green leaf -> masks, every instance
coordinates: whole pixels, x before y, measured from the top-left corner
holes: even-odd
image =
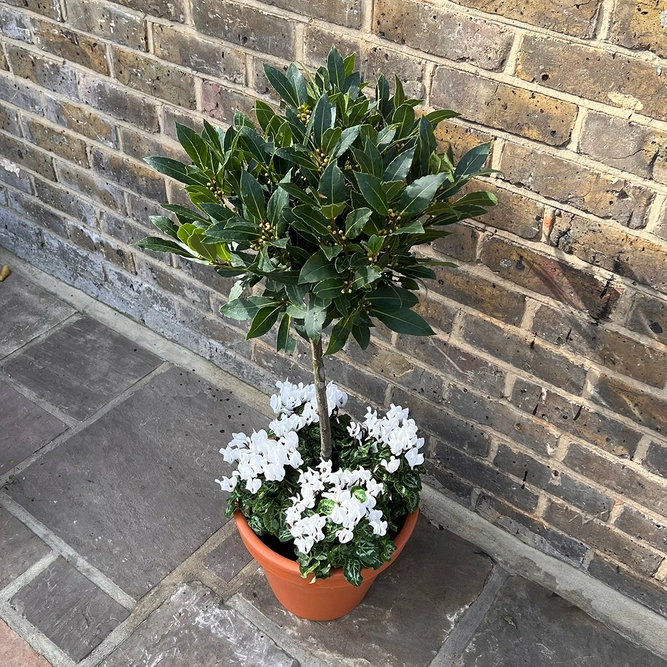
[[[296,342],[289,333],[290,330],[291,318],[286,312],[282,317],[278,331],[276,342],[276,347],[277,351],[284,350],[290,355],[295,350]]]
[[[385,194],[381,184],[380,178],[371,175],[358,172],[354,172],[355,177],[360,191],[363,197],[370,207],[385,217],[388,213],[388,208]]]
[[[310,152],[306,149],[302,149],[300,150],[294,147],[279,148],[275,153],[276,156],[284,159],[291,163],[304,167],[311,170],[317,170],[317,166],[313,160]]]
[[[398,125],[397,138],[401,139],[407,137],[411,132],[414,126],[415,118],[415,113],[413,107],[407,104],[403,104],[394,111],[391,122]]]
[[[371,209],[365,208],[359,208],[349,213],[346,218],[345,223],[345,228],[348,239],[354,239],[359,235],[370,218],[372,214]]]
[[[321,249],[325,256],[330,261],[340,254],[343,249],[343,247],[339,245],[334,246],[322,246]]]
[[[263,220],[265,216],[265,204],[264,191],[258,181],[247,171],[243,171],[241,174],[240,186],[241,184],[241,198],[245,206],[247,212],[250,216],[259,221]]]
[[[392,233],[392,235],[409,234],[424,234],[425,231],[423,226],[419,220],[412,220]]]
[[[333,124],[333,119],[331,105],[328,95],[324,93],[317,102],[312,114],[311,120],[309,124],[312,126],[313,138],[317,146],[321,148],[323,136],[326,130],[331,128]]]
[[[286,76],[288,80],[292,85],[296,93],[297,100],[300,104],[304,104],[308,102],[307,84],[303,76],[295,64],[291,63],[288,67],[286,72]]]
[[[277,228],[282,216],[283,211],[289,202],[289,196],[286,190],[282,188],[277,188],[270,197],[267,207],[267,219]]]
[[[345,178],[335,161],[330,163],[322,174],[318,192],[326,198],[327,203],[337,204],[345,201],[346,195],[346,191]]]
[[[358,136],[361,128],[356,124],[355,126],[346,128],[342,133],[340,138],[333,147],[331,154],[331,159],[336,159],[343,155],[347,151]]]
[[[193,254],[181,246],[174,242],[158,237],[146,237],[133,244],[140,248],[156,252],[170,252],[185,257],[192,258]]]
[[[263,65],[264,72],[269,82],[279,95],[283,101],[294,107],[299,107],[300,103],[295,89],[291,82],[287,79],[285,75],[277,69],[267,64]]]
[[[344,86],[346,77],[345,66],[343,59],[335,47],[332,47],[327,58],[327,67],[330,79],[332,85],[342,90]]]
[[[468,193],[456,201],[455,204],[458,207],[465,205],[484,207],[488,207],[497,205],[498,201],[497,197],[493,193],[486,191],[478,191],[476,192]]]
[[[330,301],[340,295],[342,290],[345,285],[345,280],[340,277],[335,278],[330,278],[322,281],[316,284],[313,290],[318,297],[324,301]]]
[[[398,108],[405,102],[406,98],[402,82],[395,73],[394,78],[395,91],[393,100],[395,108]]]
[[[491,144],[487,143],[476,146],[465,153],[457,165],[454,176],[456,180],[469,178],[476,174],[484,165],[489,155]]]
[[[449,110],[437,110],[429,113],[424,116],[431,124],[434,128],[442,121],[451,118],[459,117],[461,115],[459,113]]]
[[[382,285],[366,295],[366,300],[374,307],[384,310],[396,308],[401,309],[405,308],[409,309],[418,303],[418,297],[408,290],[396,285]]]
[[[326,257],[321,249],[309,258],[300,271],[298,284],[315,283],[325,279],[338,277],[335,267]]]
[[[400,181],[405,180],[410,170],[416,149],[413,145],[413,147],[398,154],[398,156],[391,161],[384,171],[383,177],[383,181]]]
[[[292,197],[306,204],[317,205],[320,203],[311,194],[307,193],[294,184],[283,180],[279,183],[279,187],[284,190]]]
[[[259,124],[263,131],[266,132],[272,120],[276,115],[272,108],[266,103],[261,100],[255,100],[255,114]]]
[[[335,354],[343,348],[352,330],[352,325],[353,313],[350,313],[339,320],[333,327],[325,353],[327,355]]]
[[[320,210],[308,205],[300,205],[291,210],[301,224],[293,223],[295,228],[313,234],[318,237],[331,238],[328,227],[329,221],[323,215]]]
[[[358,586],[362,583],[361,569],[362,569],[360,561],[356,559],[347,559],[344,564],[343,572],[346,580],[354,586]]]
[[[266,143],[253,127],[244,126],[239,129],[239,135],[241,138],[243,145],[256,161],[262,164],[265,164],[267,160]]]
[[[153,225],[168,236],[172,238],[177,239],[178,237],[177,232],[178,228],[171,219],[164,216],[150,216],[150,219]]]
[[[352,328],[352,334],[355,339],[360,347],[364,350],[369,346],[370,342],[370,329],[368,326],[360,325],[354,325]]]
[[[161,204],[162,208],[176,214],[180,221],[188,221],[193,222],[197,221],[209,224],[209,220],[208,220],[196,211],[190,208],[177,204]]]
[[[251,325],[246,337],[247,340],[261,336],[267,333],[273,326],[277,320],[283,304],[278,304],[276,305],[270,305],[260,309],[254,317]]]
[[[324,302],[318,298],[311,298],[307,308],[304,320],[304,327],[309,340],[317,342],[321,337],[322,327],[326,319],[326,307]]]
[[[218,153],[220,157],[224,157],[224,150],[223,148],[225,131],[221,128],[215,127],[206,120],[204,120],[202,137],[206,140],[216,153]]]
[[[195,184],[197,181],[188,175],[186,165],[176,160],[164,157],[155,156],[143,158],[147,164],[160,173],[185,184]]]
[[[210,150],[206,143],[198,133],[189,127],[176,122],[177,138],[190,158],[191,158],[194,164],[205,170],[210,167]]]
[[[322,213],[328,220],[333,221],[340,215],[344,212],[347,207],[346,203],[342,202],[344,203],[336,204],[323,205],[320,209]]]
[[[225,221],[237,217],[236,213],[225,206],[215,203],[202,203],[201,207],[210,217],[215,222]]]
[[[386,325],[390,329],[399,333],[419,336],[428,335],[434,335],[433,331],[426,321],[419,315],[413,311],[407,308],[391,308],[374,306],[369,309],[369,313]]]
[[[322,137],[321,149],[325,154],[329,154],[340,139],[342,135],[342,129],[338,127],[326,129]]]
[[[438,189],[447,178],[445,172],[440,174],[430,175],[419,178],[407,186],[403,194],[400,198],[398,207],[400,214],[403,218],[410,218],[423,212],[433,199]]]
[[[374,268],[370,267],[362,267],[355,272],[352,288],[355,289],[359,289],[373,283],[381,277],[381,273]]]

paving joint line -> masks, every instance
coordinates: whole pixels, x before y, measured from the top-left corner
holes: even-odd
[[[0,382],[4,383],[10,386],[31,402],[58,419],[70,428],[78,424],[77,420],[63,412],[58,408],[49,403],[40,397],[32,390],[23,385],[12,376],[4,372],[0,377]]]
[[[481,549],[505,570],[534,582],[560,596],[633,643],[645,648],[662,658],[667,660],[667,620],[647,607],[569,564],[535,549],[429,485],[424,483],[421,498],[421,507],[425,516],[436,521],[446,529]]]
[[[110,655],[154,612],[162,605],[184,584],[196,580],[209,587],[224,600],[228,594],[227,584],[202,564],[200,560],[232,534],[233,522],[228,521],[191,555],[168,574],[142,597],[131,611],[129,617],[119,624],[77,667],[95,667]]]
[[[255,408],[261,414],[271,418],[274,416],[268,405],[266,394],[250,384],[239,379],[187,348],[164,337],[120,312],[88,295],[84,292],[48,274],[8,251],[0,246],[0,257],[5,263],[10,262],[18,274],[28,278],[63,302],[68,304],[80,312],[96,320],[163,359],[181,368],[194,371],[204,379],[219,386],[231,388],[236,397]]]
[[[61,649],[52,641],[16,611],[11,606],[8,602],[0,601],[0,617],[10,628],[27,642],[31,647],[35,651],[42,656],[54,667],[75,667],[75,662]]]
[[[455,624],[452,631],[441,647],[438,653],[428,667],[453,667],[455,661],[463,652],[471,640],[493,604],[500,589],[509,577],[508,573],[499,566],[495,565],[481,592],[474,602],[470,605],[459,620]]]
[[[0,369],[4,370],[5,364],[33,347],[46,338],[50,337],[51,335],[82,318],[79,312],[75,311],[44,331],[38,334],[22,345],[5,356],[0,359]]]
[[[4,493],[0,491],[0,505],[21,521],[57,553],[62,556],[82,574],[103,591],[127,610],[132,610],[136,604],[136,600],[122,589],[109,578],[89,562],[69,545],[34,517],[23,507]]]
[[[71,418],[72,424],[68,424],[68,428],[34,453],[0,477],[0,488],[10,482],[10,476],[15,477],[20,474],[32,464],[67,441],[72,437],[94,423],[111,410],[126,400],[148,383],[156,376],[161,374],[170,368],[170,364],[163,361],[154,369],[138,380],[120,394],[116,396],[85,420],[80,422]],[[39,403],[30,396],[23,393],[25,397],[44,408],[45,402],[40,399]],[[63,421],[62,417],[54,413],[55,407],[50,412]],[[31,394],[35,393],[29,390],[25,390]]]
[[[276,643],[276,645],[300,663],[301,667],[341,667],[346,664],[341,662],[338,656],[336,662],[332,664],[306,650],[288,635],[276,624],[258,610],[237,592],[226,604],[236,611],[250,623],[261,631]]]
[[[12,582],[0,590],[0,601],[5,602],[9,602],[13,596],[17,594],[23,587],[31,582],[35,579],[46,569],[57,560],[60,555],[52,551],[35,563],[20,575],[15,578]]]

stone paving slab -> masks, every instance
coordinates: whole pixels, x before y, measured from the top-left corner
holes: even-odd
[[[237,531],[235,531],[204,558],[203,562],[205,566],[226,582],[231,581],[252,559],[241,539]]]
[[[64,327],[13,358],[5,364],[4,371],[39,397],[77,420],[82,421],[157,367],[162,362],[158,357],[94,320],[83,318]]]
[[[231,472],[218,451],[237,430],[265,427],[266,419],[234,397],[230,390],[213,387],[193,373],[173,367],[157,375],[135,393],[83,430],[24,470],[8,491],[13,498],[127,592],[139,598],[190,555],[214,532],[225,523],[226,496],[213,480]]]
[[[35,579],[19,591],[11,600],[12,606],[30,622],[77,662],[90,653],[112,630],[128,616],[130,613],[60,557]]]
[[[62,433],[67,427],[64,423],[29,400],[11,386],[0,381],[0,476],[4,475],[11,469]]]
[[[0,665],[3,667],[50,667],[49,663],[35,652],[22,638],[7,626],[4,622],[0,621]]]
[[[0,359],[8,355],[53,327],[74,313],[74,309],[56,298],[44,290],[13,272],[7,279],[0,284]]]
[[[224,606],[212,591],[198,582],[193,582],[182,586],[133,633],[100,667],[153,667],[158,665],[168,667],[298,667],[298,663],[275,645],[273,641],[252,625],[234,610]]]
[[[22,523],[11,514],[3,508],[0,508],[0,590],[50,552],[49,547]],[[0,666],[4,663],[0,662]]]
[[[454,667],[536,667],[557,665],[577,667],[667,667],[667,662],[626,640],[556,594],[520,577],[512,577],[504,584],[485,618],[463,653],[454,663]]]
[[[450,633],[456,620],[479,595],[492,569],[492,561],[468,543],[446,531],[441,531],[421,517],[414,533],[398,560],[378,577],[360,606],[344,618],[328,622],[306,621],[286,612],[274,597],[260,569],[239,594],[294,639],[331,664],[362,665],[389,667],[425,667],[431,662]]]

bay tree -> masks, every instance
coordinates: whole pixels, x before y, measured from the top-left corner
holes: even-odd
[[[231,127],[224,129],[205,121],[201,134],[179,123],[176,135],[192,163],[188,164],[164,157],[146,157],[146,162],[159,172],[182,183],[194,207],[163,204],[173,217],[153,216],[151,220],[164,236],[144,238],[136,244],[147,250],[174,253],[191,261],[211,266],[219,275],[238,277],[221,312],[227,318],[250,321],[247,339],[264,336],[277,326],[276,349],[293,353],[298,336],[310,345],[317,397],[322,460],[330,459],[332,448],[323,357],[340,351],[351,337],[365,350],[377,321],[399,334],[422,336],[434,334],[430,326],[413,308],[420,302],[416,293],[425,280],[434,278],[433,265],[444,264],[419,253],[417,247],[447,236],[446,226],[484,214],[497,201],[492,193],[464,188],[473,179],[492,170],[483,169],[491,147],[486,143],[471,149],[455,165],[451,153],[438,152],[434,131],[439,122],[459,115],[446,109],[421,114],[416,108],[424,101],[408,98],[397,76],[391,88],[384,74],[377,79],[373,96],[368,95],[352,54],[344,58],[332,47],[325,65],[312,74],[291,63],[285,73],[265,64],[266,77],[281,99],[279,108],[257,99],[254,109],[255,121],[236,110]]]

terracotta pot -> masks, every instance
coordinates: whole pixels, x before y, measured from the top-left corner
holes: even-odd
[[[305,619],[321,621],[336,619],[352,611],[363,599],[377,575],[387,568],[400,554],[417,524],[418,510],[408,516],[403,527],[394,541],[396,548],[390,561],[385,563],[378,569],[362,569],[362,585],[355,587],[345,580],[342,568],[336,568],[331,577],[310,583],[311,577],[302,578],[297,563],[278,554],[265,545],[249,526],[240,510],[234,513],[234,518],[241,537],[247,549],[264,570],[267,580],[279,602],[290,612]]]

